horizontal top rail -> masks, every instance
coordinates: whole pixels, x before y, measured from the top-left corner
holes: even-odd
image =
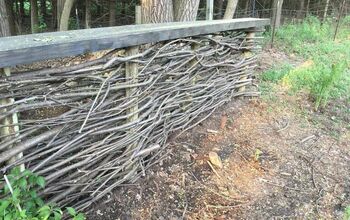
[[[204,21],[164,23],[160,24],[150,24],[134,25],[100,28],[48,33],[34,34],[0,38],[0,67],[9,67],[21,64],[25,64],[48,59],[77,55],[107,49],[115,49],[144,44],[193,36],[231,30],[239,30],[265,26],[270,24],[270,19],[242,18],[239,19]]]

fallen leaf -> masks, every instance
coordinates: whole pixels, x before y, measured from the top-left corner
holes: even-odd
[[[223,169],[223,165],[221,159],[217,153],[215,152],[210,152],[209,155],[209,159],[210,163],[217,167],[221,169],[222,167]]]

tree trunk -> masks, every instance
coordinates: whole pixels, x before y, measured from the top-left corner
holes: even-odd
[[[215,17],[217,19],[221,19],[222,17],[223,6],[224,0],[217,0],[216,3],[217,3],[217,7],[215,8],[217,8],[217,12],[215,13],[217,13]]]
[[[21,28],[21,26],[23,23],[25,14],[24,11],[24,0],[19,0],[18,13],[18,23],[20,24],[18,24]]]
[[[71,10],[73,6],[74,2],[74,0],[69,0],[65,2],[63,10],[61,16],[59,30],[62,31],[67,31],[69,27],[69,21]]]
[[[248,16],[250,7],[249,3],[251,2],[248,0],[246,0],[245,11],[245,16]]]
[[[52,12],[51,23],[53,29],[57,30],[57,2],[56,0],[52,0],[51,3],[52,6],[51,11]]]
[[[9,18],[5,1],[8,1],[6,0],[0,0],[0,37],[2,37],[11,36],[9,20]]]
[[[22,20],[24,18],[25,14],[24,4],[24,0],[19,0],[19,12],[21,16]]]
[[[299,11],[297,16],[299,19],[303,18],[304,10],[305,0],[300,0],[300,2]]]
[[[310,4],[310,0],[307,0],[306,12],[306,16],[308,16],[309,12]]]
[[[177,21],[195,21],[197,17],[197,14],[200,0],[174,0],[174,20]]]
[[[238,1],[239,0],[228,0],[228,1],[225,12],[224,17],[224,19],[232,19],[235,13],[237,7]]]
[[[173,20],[173,5],[172,0],[143,0],[142,2],[141,0],[142,12],[142,23],[159,23],[172,22]]]
[[[57,10],[56,14],[57,16],[57,27],[59,31],[61,17],[62,15],[63,9],[65,4],[65,0],[57,0],[56,8]]]
[[[283,0],[274,0],[273,3],[273,10],[272,25],[275,25],[275,28],[279,28],[281,23],[281,18],[282,10]]]
[[[39,25],[38,10],[37,0],[30,0],[30,4],[31,8],[30,6],[31,16],[31,29],[32,33],[37,33],[39,29]]]
[[[46,19],[47,15],[46,4],[46,0],[42,0],[40,1],[40,5],[41,15],[42,15],[44,20]]]
[[[15,19],[15,15],[13,9],[14,1],[12,0],[6,0],[6,4],[8,19],[9,25],[11,36],[17,35],[16,34],[16,30]]]
[[[91,4],[91,0],[85,0],[85,28],[88,29],[90,28],[91,18],[91,10],[90,12]]]
[[[114,0],[109,0],[109,26],[115,26],[116,24],[116,1]]]
[[[326,3],[324,11],[323,20],[324,23],[327,17],[329,5],[330,0],[327,0]]]

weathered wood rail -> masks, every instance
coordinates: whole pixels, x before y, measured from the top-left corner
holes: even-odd
[[[9,67],[20,64],[24,64],[42,60],[76,55],[108,49],[115,49],[175,39],[214,33],[219,32],[237,30],[248,30],[252,28],[263,27],[270,24],[270,20],[266,19],[244,18],[239,19],[187,22],[181,22],[158,24],[149,24],[122,26],[60,32],[56,32],[0,38],[0,67]]]
[[[25,167],[45,177],[48,186],[41,193],[48,201],[57,203],[61,206],[73,206],[80,210],[84,209],[126,181],[132,181],[140,176],[140,170],[144,170],[156,161],[159,150],[166,145],[168,136],[172,132],[191,128],[207,117],[217,108],[234,97],[256,94],[244,88],[252,82],[253,71],[256,66],[256,56],[254,52],[257,46],[255,32],[269,23],[267,19],[240,19],[190,22],[185,23],[149,24],[30,35],[0,38],[0,170],[5,173],[15,166]],[[106,49],[110,50],[101,57],[70,66],[40,69],[33,64],[28,71],[22,72],[19,66],[19,72],[11,74],[10,68],[32,62],[77,55]],[[124,53],[113,49],[125,49]],[[149,44],[141,48],[136,47],[143,44]]]

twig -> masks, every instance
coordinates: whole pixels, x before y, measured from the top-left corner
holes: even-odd
[[[9,181],[6,174],[5,176],[4,174],[4,178],[7,185],[13,197],[14,196],[13,193],[14,195],[13,189],[10,182]],[[19,211],[22,212],[22,209],[19,203],[16,203],[16,205]]]

